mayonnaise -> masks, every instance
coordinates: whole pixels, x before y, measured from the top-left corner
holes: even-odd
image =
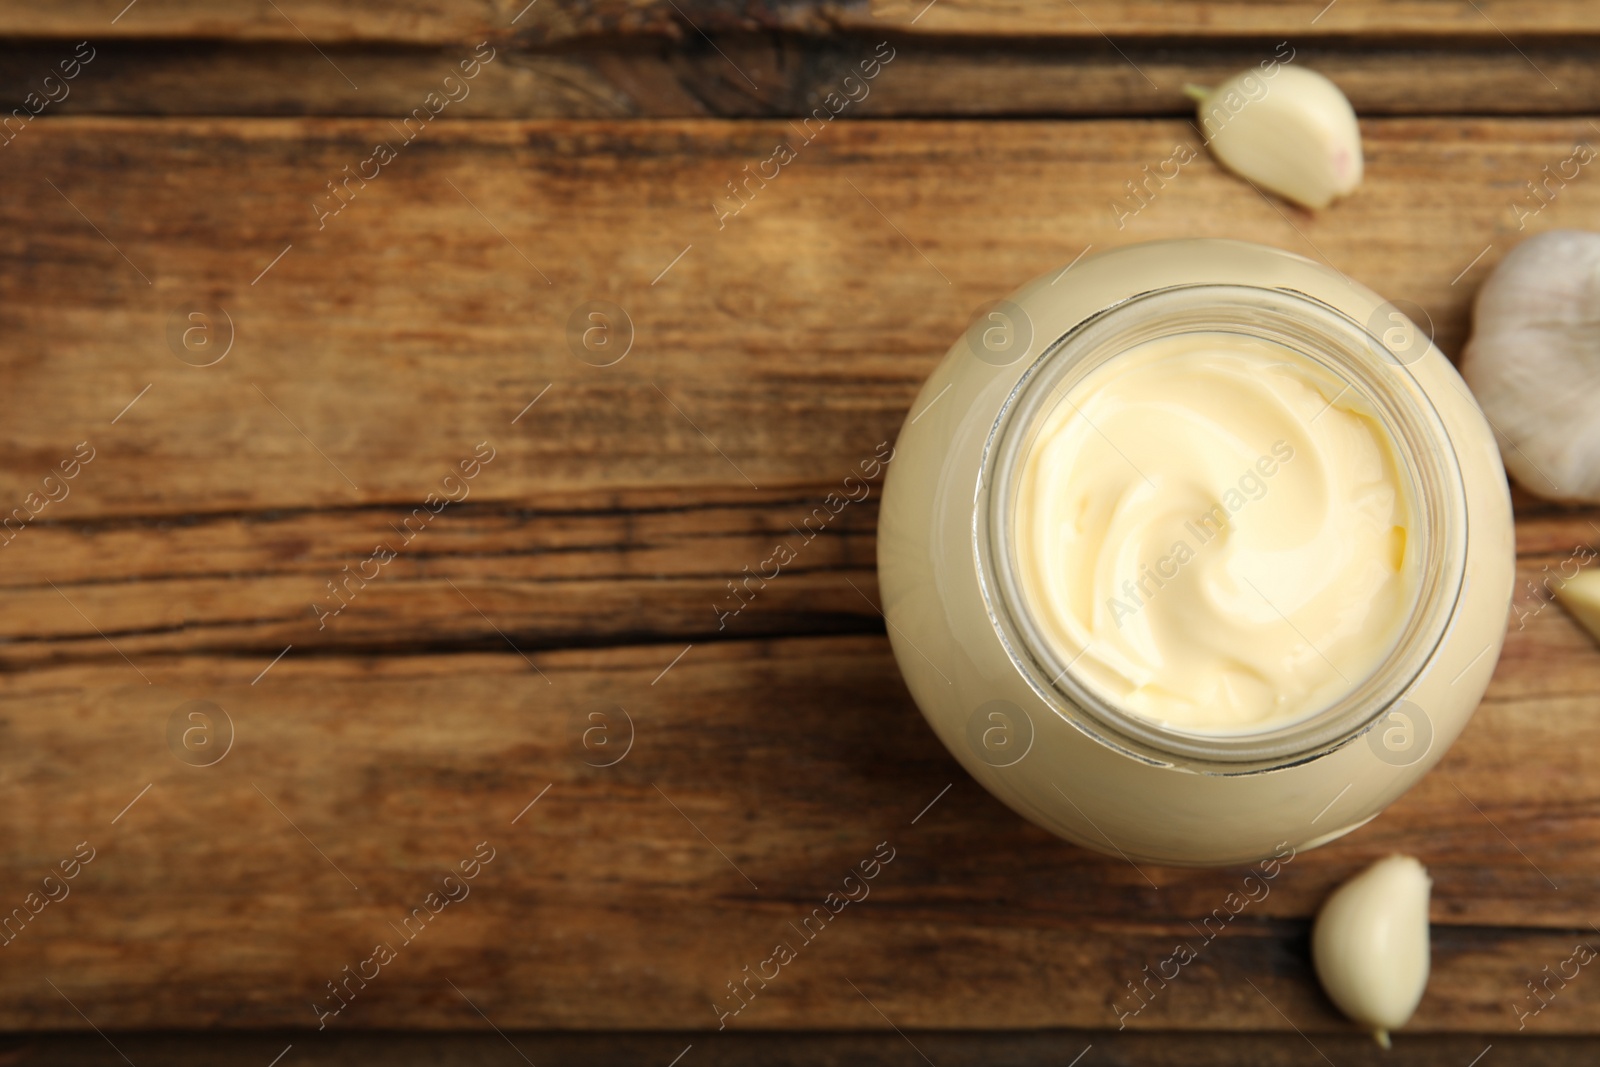
[[[1267,341],[1221,333],[1191,333],[1140,344],[1094,369],[1041,415],[1022,462],[1012,518],[1018,581],[1039,628],[1064,665],[1115,706],[1185,733],[1249,733],[1304,719],[1364,682],[1394,647],[1418,593],[1416,553],[1408,552],[1416,507],[1389,433],[1348,384],[1305,356]]]

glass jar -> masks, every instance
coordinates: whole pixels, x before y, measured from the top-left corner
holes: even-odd
[[[1326,266],[1280,250],[1237,241],[1181,239],[1110,250],[1031,282],[979,318],[930,376],[902,428],[884,488],[879,527],[879,576],[890,641],[912,696],[945,745],[985,787],[1021,814],[1068,841],[1135,861],[1182,865],[1239,864],[1332,840],[1372,819],[1440,759],[1480,701],[1500,652],[1514,581],[1514,535],[1506,479],[1490,428],[1452,365],[1399,308]],[[1123,709],[1088,685],[1042,634],[1018,581],[1012,524],[1018,474],[1034,429],[1071,384],[1139,343],[1189,333],[1232,334],[1285,346],[1339,378],[1388,433],[1413,498],[1416,593],[1388,656],[1330,705],[1284,725],[1220,734],[1179,730]]]

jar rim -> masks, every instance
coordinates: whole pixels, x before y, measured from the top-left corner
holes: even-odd
[[[1099,310],[1062,332],[1025,370],[1000,407],[985,442],[973,508],[973,537],[980,589],[997,637],[1029,686],[1060,717],[1106,746],[1144,762],[1216,774],[1258,774],[1322,757],[1371,729],[1419,678],[1449,630],[1465,579],[1466,491],[1458,459],[1437,410],[1408,367],[1419,355],[1443,358],[1429,342],[1397,350],[1336,307],[1296,289],[1197,282],[1139,292]],[[1360,392],[1387,430],[1403,473],[1411,480],[1418,529],[1419,585],[1409,614],[1388,654],[1368,675],[1327,706],[1282,724],[1251,732],[1199,733],[1173,728],[1120,707],[1084,682],[1045,637],[1018,582],[1012,542],[1013,497],[1030,433],[1046,403],[1074,373],[1080,378],[1141,342],[1196,332],[1231,333],[1277,343],[1319,364]]]

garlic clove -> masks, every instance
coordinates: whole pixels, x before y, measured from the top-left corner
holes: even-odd
[[[1335,890],[1322,907],[1314,926],[1312,938],[1313,963],[1325,991],[1345,1015],[1372,1030],[1380,1045],[1389,1047],[1388,1031],[1400,1028],[1411,1018],[1423,994],[1429,973],[1429,931],[1428,908],[1431,881],[1420,862],[1409,856],[1393,855],[1382,859]]]
[[[1301,68],[1279,65],[1271,76],[1249,70],[1233,76],[1212,90],[1189,90],[1198,101],[1198,117],[1210,149],[1225,167],[1255,184],[1308,208],[1321,208],[1358,187],[1363,173],[1363,158],[1357,118],[1346,96],[1326,76]]]
[[[1538,496],[1559,501],[1600,503],[1600,420],[1593,416],[1600,399],[1600,319],[1594,311],[1600,304],[1600,233],[1556,229],[1526,239],[1510,251],[1482,285],[1474,303],[1472,335],[1461,357],[1461,371],[1496,433],[1506,468],[1524,488]]]
[[[1600,570],[1579,571],[1573,578],[1566,580],[1554,588],[1554,595],[1565,610],[1596,639],[1600,641]]]

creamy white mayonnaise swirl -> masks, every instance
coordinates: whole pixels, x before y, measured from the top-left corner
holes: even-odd
[[[1122,709],[1182,731],[1211,734],[1253,732],[1301,719],[1329,705],[1367,678],[1392,650],[1416,597],[1418,564],[1408,547],[1415,515],[1411,488],[1387,430],[1345,382],[1305,356],[1269,342],[1225,333],[1194,333],[1141,344],[1097,367],[1041,416],[1023,458],[1012,519],[1017,576],[1033,617],[1058,656],[1088,685]]]

